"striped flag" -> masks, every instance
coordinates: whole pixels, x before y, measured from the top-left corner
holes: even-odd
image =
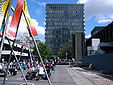
[[[16,33],[18,29],[17,29],[19,25],[20,20],[22,13],[23,6],[24,4],[24,0],[18,0],[17,4],[16,5],[15,11],[12,17],[12,19],[9,27],[7,31],[7,37],[11,38],[9,39],[14,39],[16,37]]]

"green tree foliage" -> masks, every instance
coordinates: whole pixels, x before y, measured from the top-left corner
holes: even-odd
[[[47,44],[43,43],[39,43],[38,46],[41,56],[43,59],[47,59],[51,57],[52,53],[52,50],[51,49]],[[33,50],[33,54],[38,56],[38,54],[36,50],[36,47],[34,47]]]
[[[65,57],[70,58],[68,57],[73,56],[72,43],[65,43],[63,47],[59,49],[58,53],[57,54],[58,57],[63,58],[67,58]]]

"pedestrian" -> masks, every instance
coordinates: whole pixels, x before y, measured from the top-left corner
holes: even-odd
[[[43,75],[45,74],[44,69],[42,65],[40,65],[39,70],[39,74],[38,72],[39,79],[42,79]]]
[[[27,65],[28,69],[31,67],[30,63],[28,61]]]

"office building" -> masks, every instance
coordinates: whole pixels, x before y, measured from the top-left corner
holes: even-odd
[[[73,41],[72,36],[72,34],[76,34],[78,35],[74,37],[79,41],[75,42],[78,47],[81,49],[83,48],[82,45],[83,44],[79,45],[81,44],[83,39],[82,38],[84,34],[84,5],[82,4],[46,4],[46,27],[45,36],[46,44],[48,44],[52,49],[55,55],[55,52],[56,54],[58,50],[62,47],[63,47],[64,43],[68,43],[69,41],[69,43]],[[82,50],[77,50],[80,51]]]
[[[86,47],[91,46],[93,45],[91,45],[92,43],[92,39],[96,38],[100,39],[100,43],[98,47],[105,53],[113,53],[113,22],[112,22],[106,26],[101,27],[103,26],[97,27],[101,29],[97,32],[96,29],[94,32],[95,27],[92,31],[93,31],[93,35],[88,39],[87,39],[86,43]]]

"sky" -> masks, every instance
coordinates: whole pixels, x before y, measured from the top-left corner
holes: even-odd
[[[111,0],[27,0],[28,7],[30,15],[33,20],[33,21],[35,24],[36,30],[37,28],[38,35],[35,37],[39,37],[38,38],[43,40],[44,42],[45,40],[45,34],[44,36],[45,32],[45,15],[46,17],[45,12],[45,5],[48,3],[57,3],[72,4],[84,4],[85,20],[85,31],[86,37],[89,37],[91,34],[91,30],[96,26],[105,26],[112,22],[113,18],[113,1]],[[13,0],[14,2],[12,3],[14,3],[18,0]],[[20,31],[21,34],[24,31]],[[21,25],[23,28],[22,22]]]

